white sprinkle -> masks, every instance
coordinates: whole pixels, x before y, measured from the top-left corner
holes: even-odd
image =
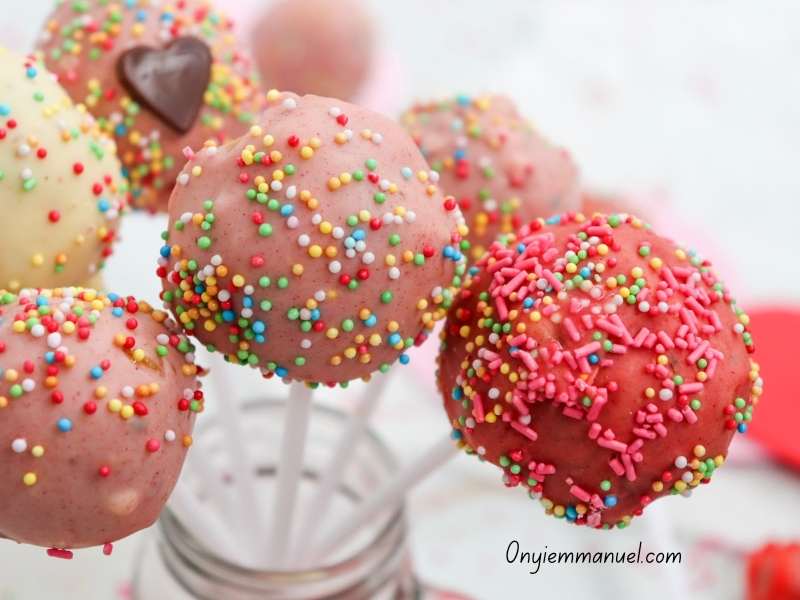
[[[496,388],[491,388],[488,394],[489,398],[493,399],[497,399],[499,397],[500,393],[498,389]]]
[[[363,254],[362,258],[362,262],[365,264],[371,264],[374,262],[375,258],[374,254],[370,253],[371,252],[367,252]]]
[[[322,217],[320,214],[317,214],[313,215],[311,220],[312,224],[317,225],[322,222]]]
[[[381,134],[377,133],[373,133],[371,139],[375,144],[379,144],[381,143],[383,139]]]
[[[292,229],[296,228],[299,224],[299,219],[295,216],[291,216],[287,219],[286,223],[288,228]]]
[[[393,220],[394,224],[399,225],[401,225],[403,222],[403,217],[399,216],[400,215],[395,215],[393,218]]]
[[[356,250],[354,249],[347,249],[345,252],[346,256],[349,258],[354,258],[356,255]]]
[[[437,286],[431,291],[431,296],[434,297],[440,296],[443,292],[442,288],[441,286]]]
[[[428,172],[428,177],[431,182],[435,184],[438,183],[438,182],[440,178],[440,174],[436,171],[432,170]]]
[[[291,110],[295,108],[297,104],[295,100],[291,98],[289,98],[284,101],[283,106],[286,109]]]
[[[214,275],[215,271],[215,269],[213,265],[206,265],[203,269],[203,273],[206,277]]]
[[[334,227],[331,233],[335,240],[336,239],[340,239],[345,236],[344,235],[345,233],[342,227]]]
[[[392,212],[387,212],[383,215],[382,219],[382,223],[385,225],[391,224],[394,220],[394,216]]]
[[[326,300],[327,296],[326,292],[323,290],[317,290],[319,291],[315,292],[314,297],[317,302],[322,302]]]
[[[240,314],[243,318],[248,319],[253,316],[253,312],[252,308],[243,308],[240,313]]]
[[[57,332],[53,332],[48,335],[47,339],[47,343],[48,347],[52,348],[56,348],[61,345],[62,338],[61,334]]]
[[[470,428],[474,428],[475,426],[475,420],[472,418],[467,418],[465,422],[466,427]]]
[[[390,268],[389,273],[389,277],[394,280],[399,279],[400,275],[400,270],[395,266],[394,266]]]
[[[296,186],[292,185],[287,188],[286,193],[286,197],[289,199],[293,199],[296,195],[296,190],[297,190]]]
[[[36,384],[34,380],[29,378],[25,378],[21,383],[22,387],[25,392],[31,392],[36,388]]]
[[[26,168],[21,171],[21,177],[23,180],[27,180],[32,178],[33,174],[32,175],[32,170],[28,168]]]
[[[182,173],[178,176],[177,181],[179,184],[184,186],[188,184],[190,178],[189,174],[185,173]]]
[[[205,149],[206,151],[206,155],[210,157],[212,157],[216,156],[218,152],[218,148],[215,146],[210,146]]]
[[[228,290],[220,290],[218,293],[218,299],[223,302],[224,302],[230,299],[230,291]]]
[[[336,274],[340,272],[341,268],[341,263],[338,261],[334,261],[330,263],[329,267],[329,271],[334,274]]]
[[[736,334],[740,334],[744,332],[744,326],[740,323],[738,323],[734,325],[733,329]]]
[[[170,429],[166,431],[164,436],[166,441],[168,442],[172,442],[176,439],[176,435],[174,431]]]
[[[192,220],[193,214],[189,212],[186,212],[181,215],[180,220],[182,223],[186,224],[190,222]]]
[[[682,480],[686,483],[690,483],[694,478],[693,474],[691,471],[687,471],[682,474],[681,479]]]
[[[481,446],[479,446],[476,450],[477,453],[482,456],[485,455],[486,451],[485,447]]]
[[[300,311],[300,316],[301,320],[306,321],[310,319],[311,317],[311,311],[307,308],[302,308]]]
[[[212,256],[211,260],[210,258],[210,263],[215,266],[218,266],[222,264],[222,259],[221,255],[216,255]]]
[[[639,303],[639,311],[645,313],[643,312],[648,312],[650,309],[650,305],[647,301],[643,301]]]
[[[277,180],[273,180],[270,185],[271,190],[274,191],[281,191],[282,187],[282,182]]]
[[[346,129],[344,132],[345,136],[347,140],[351,140],[353,137],[353,131],[350,129]]]
[[[379,183],[379,186],[382,191],[386,191],[390,188],[391,184],[390,180],[385,179],[381,179]]]
[[[25,157],[29,154],[31,149],[29,145],[25,144],[21,144],[18,148],[17,150],[17,154],[21,157]]]
[[[523,415],[518,418],[518,421],[523,425],[529,425],[531,421],[531,415],[529,414],[527,415]]]
[[[672,399],[674,395],[672,391],[666,388],[662,388],[659,393],[659,398],[663,401],[667,401]]]
[[[27,448],[27,443],[25,439],[21,438],[18,438],[12,441],[11,447],[14,452],[20,453],[24,452]]]
[[[185,388],[183,391],[183,398],[188,400],[193,399],[194,395],[194,391],[190,388]]]
[[[307,339],[303,339],[300,344],[301,348],[305,349],[309,349],[312,345],[312,344],[311,340]]]
[[[366,243],[364,240],[360,240],[356,242],[354,249],[358,252],[364,252],[366,248]]]
[[[38,338],[43,336],[46,332],[46,330],[44,326],[40,324],[35,324],[31,329],[31,333],[34,337]]]
[[[680,456],[675,459],[674,464],[676,468],[681,469],[685,468],[686,467],[688,463],[687,459],[683,456]]]
[[[669,307],[667,303],[663,301],[662,301],[658,303],[658,308],[661,313],[666,313],[669,309]]]
[[[121,389],[121,395],[125,398],[129,398],[133,397],[134,393],[134,388],[130,386],[126,386]]]
[[[336,118],[341,115],[341,110],[337,107],[332,107],[329,111],[329,115],[334,118]]]
[[[165,345],[169,343],[169,336],[166,334],[159,334],[156,339],[157,343],[161,345]]]
[[[308,246],[310,242],[310,238],[308,235],[304,234],[298,237],[298,244],[303,247],[304,247]]]
[[[407,223],[413,223],[416,219],[416,213],[413,211],[407,211],[405,215],[405,219]]]
[[[251,285],[246,285],[243,289],[244,294],[249,296],[254,294],[255,288]]]

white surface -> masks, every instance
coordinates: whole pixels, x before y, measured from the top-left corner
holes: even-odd
[[[382,102],[391,115],[416,98],[456,92],[502,92],[509,93],[546,134],[569,148],[582,168],[584,180],[604,190],[627,193],[646,210],[648,201],[662,201],[669,209],[648,207],[662,218],[661,230],[692,243],[724,269],[746,303],[797,298],[800,284],[786,269],[800,248],[795,229],[800,210],[800,74],[800,5],[790,0],[675,0],[665,3],[606,0],[383,1],[373,0],[384,47],[401,59],[407,86]],[[504,490],[497,470],[459,455],[411,497],[414,554],[419,574],[428,581],[463,591],[483,600],[514,598],[667,598],[662,570],[647,565],[545,565],[537,575],[528,575],[529,567],[505,562],[505,549],[514,538],[528,551],[601,549],[635,550],[640,540],[653,544],[641,520],[625,531],[604,534],[573,527],[545,516],[520,490]],[[800,538],[800,516],[795,509],[800,483],[794,474],[753,459],[748,467],[726,467],[690,500],[663,500],[674,522],[685,563],[678,568],[698,599],[740,599],[743,579],[740,554],[771,538]],[[77,599],[101,600],[122,597],[139,540],[136,536],[117,544],[110,559],[97,550],[78,552],[71,563],[47,558],[43,550],[0,542],[0,600]],[[402,456],[415,454],[446,430],[446,421],[430,386],[415,383],[416,377],[399,377],[391,397],[379,407],[374,421]],[[155,299],[159,285],[154,275],[162,220],[137,214],[123,226],[124,240],[108,263],[107,281],[117,290]],[[0,44],[26,52],[52,3],[47,0],[4,2],[0,17]],[[257,376],[242,369],[240,390],[263,385]],[[748,456],[745,443],[738,454]]]

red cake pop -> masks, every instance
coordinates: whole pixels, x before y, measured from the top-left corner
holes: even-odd
[[[762,387],[757,366],[748,358],[754,347],[747,328],[748,321],[707,260],[659,237],[634,216],[596,216],[590,221],[579,215],[535,221],[493,246],[471,271],[462,294],[450,311],[443,335],[439,380],[448,414],[467,451],[503,468],[506,486],[524,485],[551,515],[599,528],[623,527],[657,497],[689,491],[708,480],[723,462],[735,431],[744,432]]]

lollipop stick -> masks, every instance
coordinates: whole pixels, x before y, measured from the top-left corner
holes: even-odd
[[[359,399],[354,410],[350,413],[339,442],[331,458],[323,472],[323,476],[317,491],[301,525],[300,534],[295,538],[288,565],[295,566],[308,549],[310,541],[314,539],[319,524],[324,522],[330,503],[346,472],[353,454],[366,430],[367,422],[389,381],[389,374],[384,374],[368,385]]]
[[[241,547],[235,544],[230,535],[229,530],[216,513],[206,504],[200,502],[193,491],[179,481],[168,500],[167,506],[174,515],[200,544],[232,563],[245,563]]]
[[[295,383],[291,385],[286,412],[285,422],[277,468],[277,487],[272,519],[271,534],[268,538],[267,563],[271,568],[283,569],[288,561],[288,549],[298,489],[302,473],[304,448],[312,404],[312,390],[301,383]]]
[[[238,512],[235,498],[228,486],[223,485],[220,468],[227,469],[228,465],[217,465],[212,459],[207,449],[200,443],[195,443],[187,458],[185,469],[191,472],[198,482],[198,497],[207,496],[208,501],[222,518],[227,526],[240,529],[236,516]]]
[[[380,512],[395,509],[402,503],[407,492],[422,479],[440,467],[458,452],[458,448],[449,434],[409,465],[399,471],[379,489],[362,503],[356,507],[356,511],[348,518],[342,521],[323,543],[310,553],[309,563],[318,564],[346,541],[362,527],[370,523]]]
[[[263,512],[260,508],[254,483],[255,469],[245,448],[246,437],[242,430],[242,419],[240,415],[240,403],[231,397],[232,391],[236,389],[232,377],[231,369],[237,367],[221,365],[207,378],[213,389],[213,397],[218,400],[219,416],[225,435],[225,447],[229,460],[232,491],[240,506],[236,512],[237,528],[241,534],[240,539],[247,540],[254,551],[260,547],[266,527]]]
[[[678,548],[678,542],[675,535],[674,526],[669,513],[670,508],[665,501],[652,504],[643,516],[658,551],[666,553],[671,552],[676,552]],[[673,562],[666,562],[661,565],[665,582],[665,586],[669,593],[669,597],[675,600],[688,600],[692,598],[691,588],[688,584],[688,573],[680,564]]]

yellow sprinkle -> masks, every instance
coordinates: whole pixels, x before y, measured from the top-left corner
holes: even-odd
[[[284,171],[280,169],[276,169],[272,174],[273,180],[277,181],[281,181],[284,179],[285,175]]]
[[[339,189],[341,186],[341,182],[339,178],[333,177],[328,180],[328,188],[332,191]]]
[[[36,445],[31,448],[31,453],[34,457],[39,458],[44,455],[45,451],[42,445]]]
[[[365,223],[370,221],[371,217],[371,213],[367,210],[362,210],[358,213],[358,217],[361,222]]]
[[[403,258],[404,262],[409,262],[413,261],[414,257],[414,253],[412,251],[408,250],[403,252]]]
[[[420,182],[424,183],[428,181],[428,173],[425,171],[420,171],[417,173],[417,177]]]
[[[655,395],[655,391],[653,388],[649,387],[645,390],[645,394],[647,398],[653,398]]]
[[[345,349],[344,354],[346,358],[351,359],[355,357],[356,353],[357,352],[355,348],[350,347],[350,348]]]
[[[377,346],[381,344],[382,342],[382,338],[380,334],[375,333],[370,336],[369,340],[369,344],[372,346]]]
[[[663,264],[662,260],[657,257],[655,257],[651,259],[649,264],[652,269],[660,269]]]
[[[597,246],[597,250],[598,254],[602,256],[607,254],[609,250],[609,247],[605,244],[600,244]]]
[[[322,253],[322,248],[318,245],[313,245],[311,246],[310,246],[308,251],[309,255],[315,258],[321,257]]]
[[[246,149],[241,152],[241,157],[243,161],[246,165],[250,165],[253,163],[254,159],[253,153]]]
[[[232,281],[233,284],[238,287],[243,287],[245,283],[245,278],[241,274],[237,274],[233,276]]]
[[[42,254],[38,253],[34,254],[31,260],[31,264],[36,267],[41,266],[44,264],[44,257]]]
[[[313,149],[318,149],[321,145],[321,141],[319,138],[313,137],[309,142],[309,146]]]
[[[631,274],[633,278],[637,279],[643,276],[644,272],[643,271],[640,267],[635,267],[631,270]]]
[[[314,152],[312,148],[308,146],[304,146],[301,150],[300,153],[301,157],[305,159],[309,159],[313,156]]]
[[[253,125],[250,130],[250,135],[253,137],[259,137],[263,134],[261,127],[257,125]]]
[[[698,445],[694,447],[693,452],[695,456],[700,457],[704,456],[706,452],[706,451],[705,447],[701,445]]]
[[[145,359],[145,354],[144,350],[140,349],[135,349],[132,354],[132,357],[135,362],[141,362]]]
[[[95,388],[94,395],[97,399],[101,399],[105,398],[108,392],[107,388],[103,386],[97,386],[99,387]]]
[[[134,414],[134,410],[132,406],[128,405],[122,407],[119,414],[124,419],[129,419]]]
[[[661,492],[663,489],[663,483],[659,481],[652,483],[652,489],[657,492]]]
[[[393,320],[394,321],[390,321],[387,325],[387,330],[390,332],[396,332],[399,328],[399,324],[398,322]]]
[[[336,134],[334,138],[334,140],[337,144],[342,145],[346,143],[347,141],[347,136],[342,132]]]
[[[301,276],[304,271],[304,267],[301,263],[297,263],[292,266],[292,273],[297,276]]]
[[[497,416],[493,413],[489,413],[485,415],[485,421],[491,424],[491,423],[495,423],[497,420]]]
[[[270,152],[270,160],[274,163],[279,163],[282,159],[282,155],[278,150],[274,150]]]
[[[111,412],[119,412],[122,408],[122,402],[118,399],[115,398],[108,402],[108,410]]]
[[[367,140],[371,139],[372,135],[372,134],[371,130],[367,129],[363,129],[360,134],[363,139]]]
[[[23,481],[25,485],[29,486],[33,486],[37,481],[37,477],[35,473],[28,472],[30,473],[26,473],[23,477]]]
[[[16,370],[12,369],[8,369],[5,373],[3,378],[10,382],[14,382],[16,381],[18,377],[18,373]]]
[[[337,338],[339,333],[337,328],[330,327],[326,332],[326,337],[329,339],[335,339]]]
[[[0,409],[6,408],[8,405],[8,401],[7,397],[3,396],[0,396]]]
[[[657,360],[658,364],[663,365],[667,365],[669,361],[668,357],[662,354],[657,357]]]
[[[532,311],[530,314],[529,319],[533,322],[537,322],[541,320],[541,313],[538,311]]]
[[[417,309],[420,310],[424,310],[428,307],[428,303],[426,299],[420,299],[417,305]]]
[[[331,356],[330,362],[332,365],[337,366],[341,364],[342,360],[341,356],[336,355],[332,357]]]
[[[272,89],[267,92],[267,100],[270,102],[277,102],[280,98],[280,92],[276,89]]]
[[[680,491],[684,491],[686,489],[687,485],[684,481],[680,480],[679,480],[674,483],[674,487],[678,490]]]

